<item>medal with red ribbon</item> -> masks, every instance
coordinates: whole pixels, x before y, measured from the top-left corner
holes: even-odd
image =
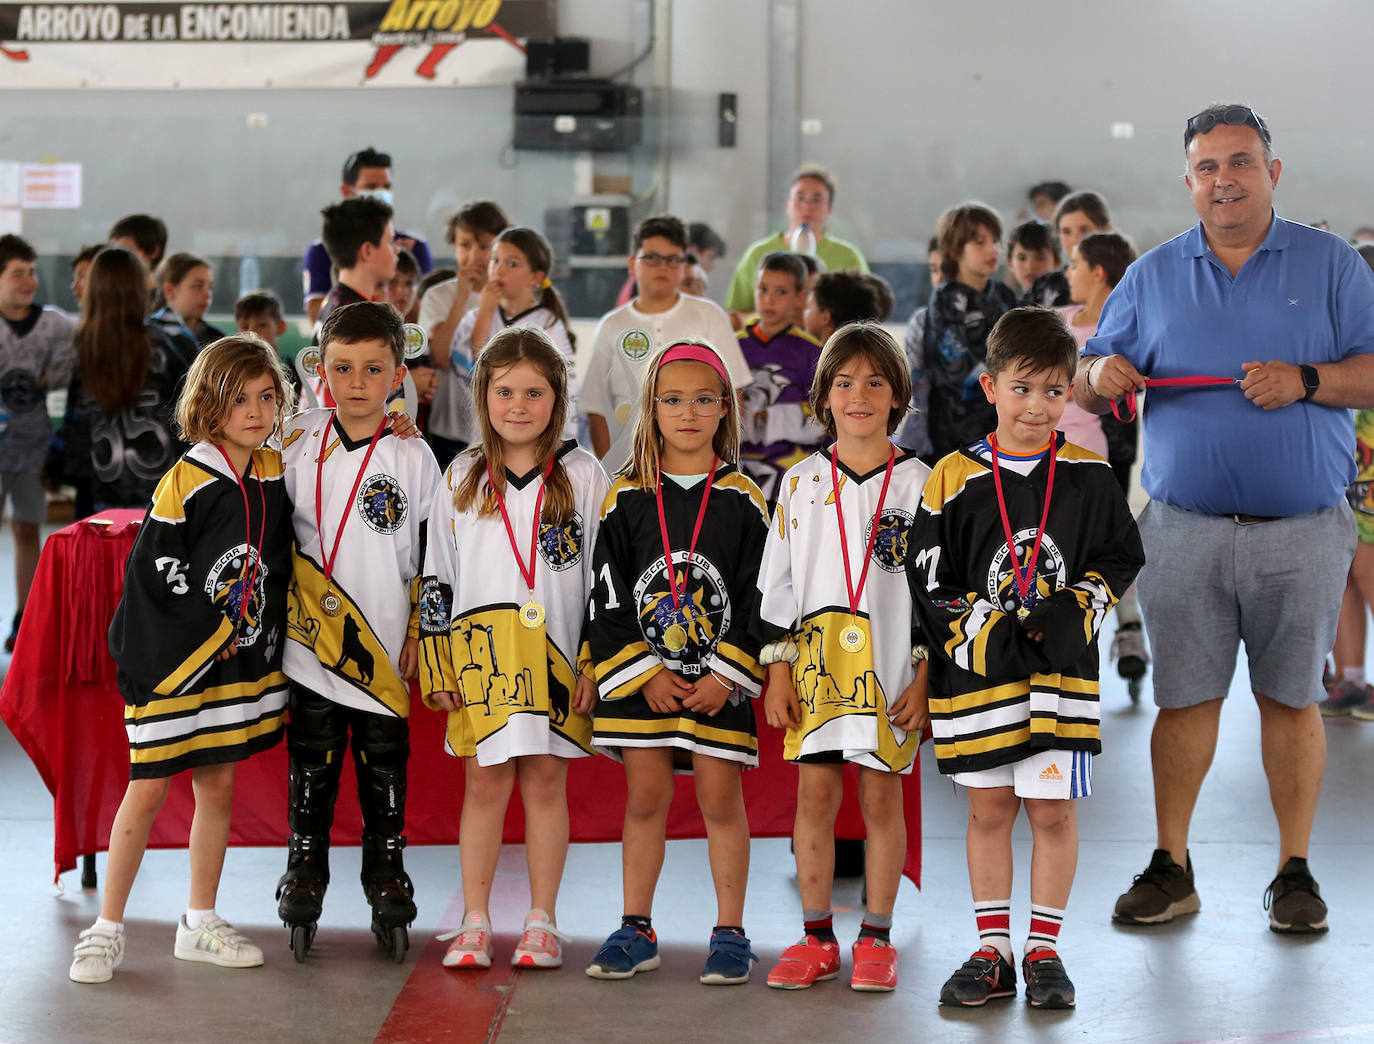
[[[860,652],[867,643],[866,635],[858,625],[857,618],[858,608],[871,563],[873,550],[878,535],[879,525],[895,462],[895,447],[890,446],[883,483],[875,510],[864,557],[864,562],[857,587],[853,586],[841,497],[841,489],[837,463],[837,446],[832,446],[831,463],[833,498],[836,510],[850,616],[850,624],[841,630],[838,641],[844,650],[851,653]]]
[[[332,573],[346,524],[352,512],[355,499],[379,439],[386,430],[387,422],[384,418],[372,436],[365,455],[349,493],[330,552],[326,556],[323,523],[323,470],[330,433],[335,424],[337,410],[331,415],[322,432],[320,450],[317,460],[317,481],[315,493],[315,508],[317,528],[320,537],[323,575],[325,583],[325,592],[319,603],[321,610],[330,617],[337,617],[342,610],[342,598],[332,589]]]
[[[261,507],[260,529],[258,542],[255,548],[251,540],[251,518],[245,481],[222,446],[215,444],[229,469],[233,473],[241,491],[245,516],[245,543],[247,547],[245,553],[244,570],[240,580],[242,587],[235,625],[241,622],[254,593],[261,559],[263,542],[265,535],[266,509],[265,496],[260,479],[258,483]],[[250,455],[248,473],[255,476],[255,465]],[[253,560],[252,571],[248,574],[248,560],[251,556]]]
[[[537,556],[537,541],[540,528],[545,485],[554,463],[552,456],[543,470],[534,508],[528,567],[521,555],[511,520],[502,494],[496,483],[488,460],[487,465],[488,478],[497,501],[517,565],[529,592],[529,600],[519,608],[520,623],[528,629],[536,629],[544,623],[546,616],[544,608],[534,597]]]
[[[1219,387],[1229,385],[1240,385],[1242,379],[1198,375],[1167,378],[1146,378],[1146,388],[1159,387]],[[1126,416],[1122,417],[1118,402],[1112,401],[1111,406],[1112,412],[1118,421],[1129,423],[1134,420],[1137,414],[1135,389],[1130,389],[1125,396]]]
[[[1054,482],[1056,462],[1056,442],[1052,435],[1048,449],[1049,467],[1042,513],[1024,573],[1017,555],[1015,536],[1011,527],[1000,474],[1001,469],[995,433],[988,437],[992,455],[992,470],[998,506],[1009,555],[1015,587],[1020,600],[1020,607],[1017,611],[1018,619],[1024,622],[1035,605],[1037,597],[1034,585],[1040,548],[1044,537]]]
[[[658,474],[655,488],[658,519],[665,561],[665,570],[674,607],[674,622],[664,629],[662,639],[664,647],[675,654],[686,647],[688,635],[685,626],[678,621],[681,616],[681,602],[686,595],[687,575],[702,526],[719,459],[714,457],[706,480],[695,522],[680,585],[673,564],[672,549],[668,534],[662,494],[662,473]]]

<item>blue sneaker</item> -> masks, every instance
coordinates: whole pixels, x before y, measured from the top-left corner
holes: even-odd
[[[610,935],[586,970],[587,976],[602,979],[627,979],[639,972],[657,969],[660,965],[656,935],[652,930],[645,932],[630,926],[623,926]]]
[[[752,952],[748,938],[733,931],[714,931],[711,937],[709,954],[700,976],[700,983],[710,985],[734,985],[748,982],[752,965],[759,960]]]

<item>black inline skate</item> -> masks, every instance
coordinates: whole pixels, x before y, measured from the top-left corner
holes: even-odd
[[[371,929],[396,963],[404,962],[408,949],[408,928],[417,916],[413,884],[404,869],[402,853],[407,841],[403,835],[385,837],[363,833],[361,882],[368,902],[372,909]]]
[[[290,838],[287,870],[279,880],[276,895],[279,902],[278,913],[284,925],[291,929],[291,948],[296,961],[303,962],[313,942],[322,909],[323,900],[329,881],[328,856],[329,842],[327,837],[314,837],[292,834]]]

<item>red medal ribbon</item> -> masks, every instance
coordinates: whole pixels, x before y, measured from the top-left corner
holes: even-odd
[[[245,515],[245,542],[251,551],[255,551],[252,572],[247,578],[247,583],[240,601],[240,605],[236,624],[241,621],[254,591],[262,554],[262,548],[265,535],[266,508],[264,491],[259,479],[259,490],[261,506],[261,515],[259,539],[255,549],[251,540],[251,521],[246,484],[228,454],[221,445],[215,444],[235,478],[241,491]],[[255,465],[250,455],[249,474],[255,475]],[[247,569],[247,556],[245,556],[245,572]]]
[[[656,501],[659,525],[665,559],[665,569],[675,610],[680,607],[680,597],[686,595],[687,579],[684,571],[680,592],[675,571],[673,567],[672,550],[668,535],[662,495],[662,474],[660,469],[656,484]],[[708,474],[694,526],[688,552],[688,565],[694,552],[713,485],[715,472],[719,462],[713,454],[712,466]]]
[[[1000,463],[995,433],[989,436],[989,443],[992,453],[992,471],[1001,520],[1008,548],[1016,588],[1024,608],[1031,608],[1024,605],[1035,577],[1039,553],[1046,526],[1051,500],[1055,474],[1056,456],[1056,443],[1053,435],[1049,444],[1049,470],[1042,514],[1024,576],[1016,552],[1015,538],[1010,523],[1000,475]]]
[[[1239,379],[1209,376],[1184,376],[1169,378],[1146,378],[1146,387],[1203,387],[1222,386],[1242,383]],[[1113,401],[1111,405],[1112,412],[1118,421],[1129,423],[1136,418],[1136,390],[1131,388],[1124,397],[1126,405],[1127,416],[1123,417],[1119,411],[1117,402]]]
[[[872,560],[872,552],[876,542],[883,507],[888,490],[895,462],[895,447],[890,445],[884,480],[876,508],[864,558],[864,562],[857,589],[853,586],[841,500],[840,484],[837,466],[837,446],[832,446],[831,463],[833,496],[836,509],[843,562],[851,617],[856,616],[860,600]]]
[[[518,547],[516,537],[507,510],[504,499],[496,483],[488,460],[487,469],[489,481],[498,503],[511,547],[521,574],[533,599],[535,580],[537,541],[541,519],[546,480],[552,469],[555,460],[551,457],[542,474],[540,488],[536,499],[530,544],[530,561],[527,569]]]
[[[331,551],[323,562],[324,583],[329,584],[344,530],[360,485],[378,441],[386,429],[387,422],[385,417],[372,436],[366,453],[352,486]],[[329,436],[335,422],[337,411],[333,411],[321,437],[320,453],[317,459],[317,483],[315,493],[315,505],[317,528],[320,538],[322,556],[324,547],[322,499],[322,476]]]

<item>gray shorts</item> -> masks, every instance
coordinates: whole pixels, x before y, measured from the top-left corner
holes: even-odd
[[[1345,582],[1356,545],[1355,521],[1348,503],[1313,513],[1243,526],[1230,518],[1198,514],[1152,500],[1137,519],[1148,562],[1138,576],[1139,599],[1153,655],[1154,702],[1161,708],[1184,708],[1225,697],[1231,685],[1239,642],[1244,642],[1253,692],[1299,709],[1323,698],[1322,666],[1333,645]]]
[[[10,502],[12,519],[17,522],[40,524],[46,520],[47,512],[46,493],[39,473],[32,472],[0,471],[0,509],[8,497]]]

